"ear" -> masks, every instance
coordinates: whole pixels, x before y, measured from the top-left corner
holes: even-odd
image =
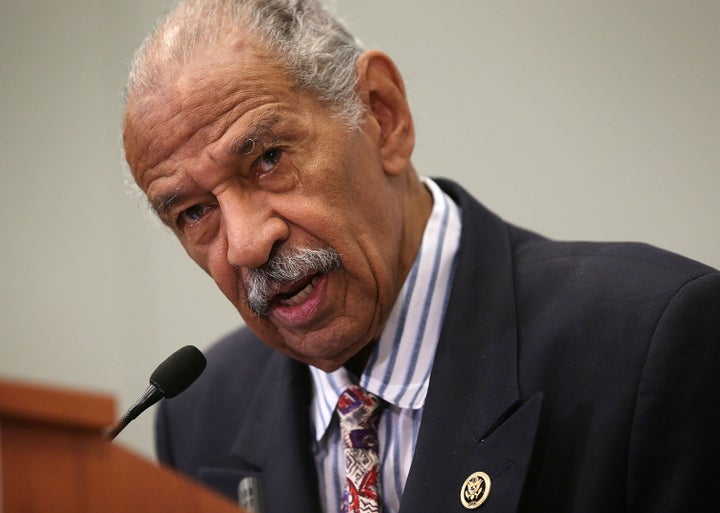
[[[395,175],[404,171],[409,163],[414,146],[414,128],[404,86],[401,75],[390,58],[381,51],[366,51],[358,58],[357,65],[359,92],[368,110],[366,122],[372,126],[366,127],[368,132],[377,138],[386,173]]]

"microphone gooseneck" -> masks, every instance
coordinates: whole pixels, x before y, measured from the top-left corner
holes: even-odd
[[[150,384],[143,394],[116,423],[104,433],[105,438],[112,440],[133,420],[148,408],[163,398],[171,398],[181,393],[200,376],[206,365],[206,360],[201,351],[194,346],[188,345],[179,349],[163,361],[150,376]]]

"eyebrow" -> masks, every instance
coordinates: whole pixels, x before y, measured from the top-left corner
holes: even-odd
[[[163,222],[169,225],[171,224],[170,213],[176,205],[183,202],[186,197],[181,188],[178,188],[173,191],[159,196],[153,199],[150,203],[153,209]]]
[[[228,156],[233,157],[244,157],[250,155],[258,148],[262,148],[275,143],[280,139],[274,130],[274,128],[279,122],[281,118],[277,115],[270,115],[256,123],[249,132],[235,138],[229,147]]]

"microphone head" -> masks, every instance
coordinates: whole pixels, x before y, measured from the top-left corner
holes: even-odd
[[[156,369],[152,374],[150,378],[150,383],[159,389],[165,398],[170,398],[174,397],[182,392],[199,377],[205,368],[206,364],[206,360],[202,352],[194,346],[188,345],[179,349],[168,357]]]

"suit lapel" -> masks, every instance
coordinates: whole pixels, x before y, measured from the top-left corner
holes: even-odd
[[[311,446],[311,437],[308,413],[310,387],[309,374],[306,366],[276,354],[271,359],[256,387],[258,391],[246,414],[246,419],[230,452],[247,467],[258,470],[247,475],[260,475],[266,513],[282,512],[291,510],[300,513],[315,513],[320,511],[317,480]]]
[[[466,477],[476,471],[485,471],[492,481],[489,498],[482,508],[483,512],[516,511],[532,450],[542,399],[540,394],[523,403],[520,396],[517,374],[517,334],[512,266],[511,243],[504,223],[449,182],[438,181],[447,192],[460,202],[463,213],[462,241],[450,299],[434,364],[414,458],[402,499],[401,512],[428,511],[466,511],[460,501],[460,491]]]

